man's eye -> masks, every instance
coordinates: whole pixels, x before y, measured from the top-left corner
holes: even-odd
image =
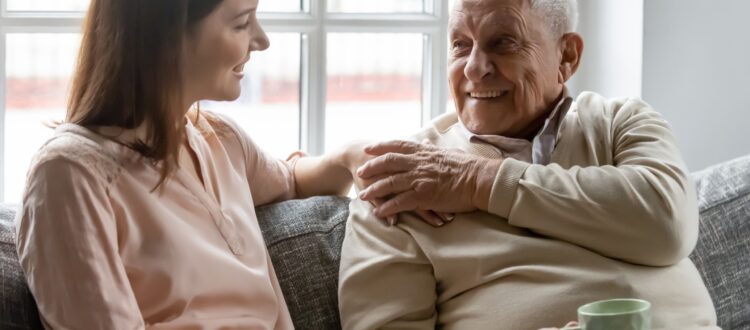
[[[505,48],[514,46],[516,43],[514,39],[510,38],[501,38],[496,42],[496,46]]]
[[[468,47],[468,45],[466,42],[460,41],[455,41],[454,43],[453,41],[452,48],[454,50],[460,50],[464,49]]]

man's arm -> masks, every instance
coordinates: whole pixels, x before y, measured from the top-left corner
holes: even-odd
[[[382,143],[367,148],[377,157],[362,167],[358,174],[365,179],[374,176],[390,175],[372,185],[359,196],[365,200],[394,196],[373,212],[378,216],[383,217],[417,208],[447,212],[466,212],[480,209],[507,219],[512,225],[527,228],[544,235],[586,247],[605,256],[650,266],[666,266],[680,261],[688,255],[697,240],[698,214],[695,192],[671,131],[665,120],[642,101],[632,99],[624,104],[608,104],[617,109],[608,131],[588,132],[588,143],[596,145],[611,140],[611,150],[605,150],[607,159],[599,159],[600,165],[566,168],[553,164],[547,166],[530,164],[512,159],[491,160],[402,141]]]
[[[612,165],[564,168],[555,164],[547,166],[525,164],[514,160],[505,160],[499,172],[491,195],[489,212],[507,218],[512,225],[527,228],[539,233],[586,247],[606,256],[651,266],[664,266],[673,264],[687,257],[697,241],[698,211],[695,191],[668,124],[661,116],[640,100],[629,100],[617,111],[612,124]]]
[[[386,226],[372,214],[372,207],[370,203],[355,199],[350,206],[350,215],[342,251],[339,281],[339,305],[343,329],[435,329],[437,314],[435,306],[437,297],[435,280],[432,267],[417,243],[402,226]]]

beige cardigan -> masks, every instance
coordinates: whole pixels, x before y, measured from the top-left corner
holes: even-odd
[[[708,293],[694,265],[687,257],[697,241],[698,218],[695,192],[668,125],[660,115],[639,99],[608,100],[594,93],[583,93],[577,100],[563,120],[550,166],[533,165],[512,159],[505,160],[499,171],[491,196],[490,211],[460,215],[445,228],[433,228],[411,216],[403,216],[398,227],[387,227],[373,217],[370,205],[360,200],[353,201],[342,253],[339,294],[342,323],[345,329],[397,328],[402,329],[531,329],[562,325],[576,318],[576,307],[588,302],[619,297],[639,297],[653,302],[653,321],[655,329],[716,329],[715,313]],[[448,114],[414,137],[418,142],[428,138],[434,144],[492,158],[500,157],[500,151],[480,142],[469,142],[461,132],[456,114]]]

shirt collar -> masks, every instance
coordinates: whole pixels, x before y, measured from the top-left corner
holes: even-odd
[[[551,152],[556,143],[562,120],[567,114],[573,102],[566,87],[563,87],[562,96],[554,108],[548,116],[542,128],[535,136],[532,142],[524,139],[512,138],[499,135],[478,135],[473,133],[459,120],[460,131],[464,134],[469,141],[485,143],[494,147],[501,151],[505,157],[513,158],[531,163],[548,163]]]

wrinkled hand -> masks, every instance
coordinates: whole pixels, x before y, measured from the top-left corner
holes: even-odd
[[[341,154],[342,165],[348,169],[352,175],[354,181],[355,191],[359,192],[368,187],[378,179],[386,178],[386,175],[374,176],[369,179],[363,179],[356,174],[357,169],[367,162],[376,157],[365,152],[365,147],[370,143],[359,141],[351,143],[342,149]],[[418,217],[432,226],[439,227],[453,220],[453,216],[426,210],[414,210]],[[387,201],[383,198],[376,198],[368,201],[376,208],[381,206]],[[382,218],[390,225],[395,225],[398,217],[394,214]]]
[[[387,200],[373,211],[377,217],[387,217],[403,212],[418,210],[431,210],[441,213],[463,213],[478,210],[487,210],[491,188],[502,160],[484,158],[453,150],[448,150],[425,144],[403,141],[393,141],[366,146],[365,150],[370,155],[377,156],[358,169],[357,174],[361,179],[373,181],[368,188],[360,192],[359,197],[367,202],[379,199]]]

